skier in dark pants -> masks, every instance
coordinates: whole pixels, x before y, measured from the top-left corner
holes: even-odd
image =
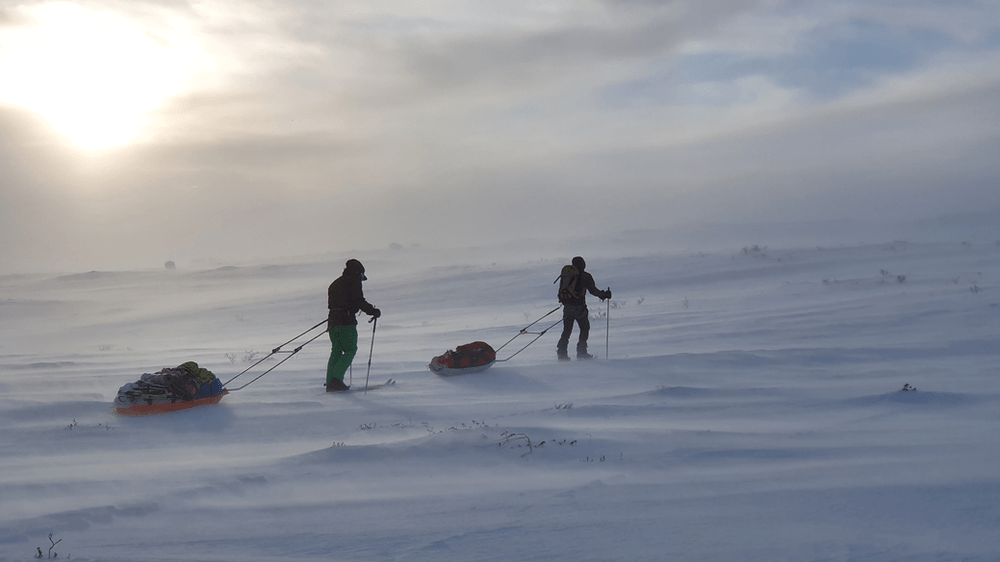
[[[559,360],[570,360],[567,350],[574,323],[579,324],[579,339],[577,345],[577,359],[592,359],[593,355],[588,353],[588,340],[590,328],[589,311],[586,305],[586,293],[589,292],[602,300],[610,299],[612,295],[610,289],[603,291],[596,288],[595,282],[590,273],[585,272],[586,262],[581,256],[573,257],[572,264],[578,271],[575,280],[572,284],[572,290],[562,290],[571,282],[563,278],[560,293],[567,293],[560,298],[564,310],[563,321],[564,326],[562,334],[557,344],[557,352]]]
[[[345,391],[349,388],[343,381],[345,374],[358,350],[357,314],[360,310],[375,318],[381,317],[380,311],[365,300],[361,282],[367,279],[364,266],[357,259],[349,259],[346,264],[343,274],[331,284],[328,290],[328,306],[329,310],[328,329],[332,345],[331,353],[328,363],[325,387],[327,392]]]

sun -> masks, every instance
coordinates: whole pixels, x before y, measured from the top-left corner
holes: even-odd
[[[84,149],[96,150],[129,144],[138,137],[150,113],[181,89],[189,50],[176,40],[152,35],[137,22],[115,13],[94,11],[66,2],[56,2],[15,9],[20,26],[0,30],[0,102],[26,108],[39,114],[72,143]]]

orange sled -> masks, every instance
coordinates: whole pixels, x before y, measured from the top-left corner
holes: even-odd
[[[178,400],[174,402],[163,402],[148,404],[133,404],[129,406],[122,406],[116,407],[116,413],[121,415],[138,416],[152,415],[182,410],[204,405],[211,405],[218,404],[229,391],[223,390],[221,394],[193,400]]]

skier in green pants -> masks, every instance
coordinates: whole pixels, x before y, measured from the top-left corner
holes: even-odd
[[[328,290],[328,305],[329,309],[328,330],[332,345],[331,354],[328,362],[325,387],[327,392],[346,391],[349,387],[342,381],[358,350],[357,314],[360,310],[375,318],[379,318],[382,312],[364,299],[362,281],[367,280],[364,266],[357,259],[351,259],[346,262],[343,274],[332,283]]]

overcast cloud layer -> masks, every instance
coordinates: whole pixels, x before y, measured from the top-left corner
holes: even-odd
[[[995,1],[616,1],[399,2],[100,0],[63,3],[5,1],[0,4],[0,72],[18,79],[0,80],[0,272],[160,266],[203,258],[237,259],[415,244],[442,246],[714,223],[855,219],[905,222],[947,214],[1000,213],[1000,8]],[[90,20],[129,29],[150,54],[129,59],[130,45],[80,59],[73,74],[52,65],[77,51],[73,44],[47,40],[56,54],[35,59],[33,42],[58,13],[69,13],[85,32]],[[89,151],[74,144],[48,115],[27,103],[22,88],[44,78],[51,107],[91,118],[84,128],[101,128],[104,118],[141,99],[132,112],[143,117],[131,142]]]

